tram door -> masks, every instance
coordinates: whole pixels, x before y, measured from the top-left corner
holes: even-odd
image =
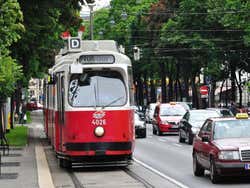
[[[63,73],[58,73],[57,79],[58,77],[57,92],[57,101],[58,115],[58,119],[59,135],[59,150],[62,151],[62,138],[63,134],[62,131],[64,124],[64,112],[65,106],[64,108],[65,103],[64,98],[65,91],[64,84],[64,77]]]

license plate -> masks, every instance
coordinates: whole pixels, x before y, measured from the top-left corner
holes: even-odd
[[[244,166],[245,170],[250,170],[250,164],[245,164]]]

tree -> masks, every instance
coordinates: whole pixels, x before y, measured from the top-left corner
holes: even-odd
[[[22,32],[25,30],[22,24],[23,16],[19,5],[17,1],[13,0],[9,0],[5,1],[0,1],[0,18],[1,16],[0,23],[0,91],[1,101],[5,100],[5,99],[11,95],[14,90],[15,83],[20,79],[21,73],[21,67],[16,64],[15,60],[10,57],[10,53],[11,51],[10,47],[13,43],[18,41]]]
[[[10,53],[12,50],[10,47],[13,43],[18,41],[22,32],[24,31],[24,26],[22,25],[23,17],[19,4],[16,0],[6,0],[4,1],[0,1],[0,117],[1,121],[0,122],[0,129],[1,143],[3,144],[6,140],[3,133],[2,121],[3,117],[2,118],[3,103],[6,101],[7,97],[10,97],[14,90],[17,82],[20,78],[22,74],[21,66],[18,66],[16,62],[10,55]]]
[[[53,66],[55,56],[63,45],[63,41],[60,37],[61,33],[67,30],[71,32],[73,36],[76,35],[78,28],[82,21],[79,13],[80,9],[80,5],[78,1],[68,0],[55,1],[51,1],[47,0],[41,1],[26,0],[24,1],[19,1],[24,17],[24,25],[26,29],[24,33],[22,33],[21,38],[18,42],[12,46],[12,53],[16,60],[18,64],[22,65],[24,75],[21,80],[18,84],[16,89],[15,96],[18,105],[21,97],[21,88],[26,88],[31,77],[43,78],[49,67]]]

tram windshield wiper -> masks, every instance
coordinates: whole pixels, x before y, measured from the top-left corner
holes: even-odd
[[[120,100],[124,98],[124,96],[120,96],[122,97],[119,97],[113,100],[109,103],[106,105],[102,106],[102,110],[103,109],[111,105]]]

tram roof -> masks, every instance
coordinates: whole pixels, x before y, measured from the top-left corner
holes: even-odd
[[[117,43],[113,40],[82,40],[80,49],[76,50],[71,50],[68,44],[64,49],[61,49],[60,54],[56,56],[55,60],[55,64],[53,67],[54,70],[61,66],[62,65],[66,64],[73,63],[82,55],[102,55],[109,54],[114,56],[115,58],[115,63],[116,65],[119,61],[119,64],[127,64],[131,65],[131,62],[129,58],[125,55],[121,53],[120,52],[118,48]]]

